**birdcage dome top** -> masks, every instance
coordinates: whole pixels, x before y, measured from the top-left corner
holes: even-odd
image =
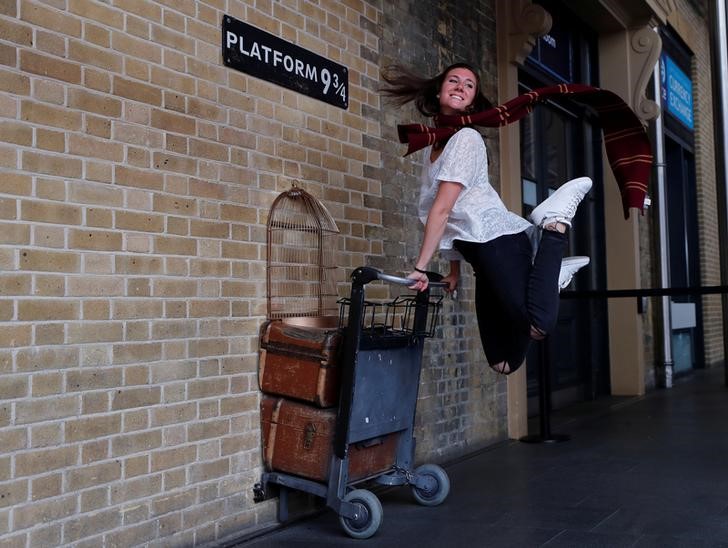
[[[268,220],[268,229],[276,229],[310,231],[316,231],[334,233],[340,232],[333,218],[323,204],[303,189],[294,184],[290,189],[280,194],[275,200],[271,207]]]

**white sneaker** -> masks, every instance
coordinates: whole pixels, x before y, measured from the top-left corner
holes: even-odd
[[[540,228],[546,225],[556,222],[564,223],[570,227],[572,219],[580,202],[590,189],[592,185],[592,180],[588,177],[581,177],[569,181],[560,186],[555,192],[535,208],[529,216],[529,220],[535,225]]]
[[[559,274],[559,291],[565,289],[570,283],[575,273],[590,262],[590,258],[586,256],[573,256],[562,259],[561,268]]]

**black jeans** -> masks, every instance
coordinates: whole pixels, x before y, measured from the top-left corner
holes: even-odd
[[[496,364],[506,361],[512,373],[522,365],[531,340],[531,325],[544,333],[550,333],[556,325],[559,303],[558,280],[561,262],[567,246],[567,235],[544,229],[536,255],[533,259],[531,242],[525,232],[500,237],[486,243],[470,242],[456,240],[453,245],[473,268],[476,280],[475,303],[481,341],[489,364]]]

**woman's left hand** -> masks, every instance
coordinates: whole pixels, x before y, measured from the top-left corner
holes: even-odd
[[[448,275],[442,278],[441,282],[446,283],[446,287],[444,288],[445,292],[450,293],[456,292],[456,290],[459,278],[459,274],[451,271]]]
[[[415,281],[416,282],[411,285],[407,288],[419,291],[423,291],[427,289],[429,282],[429,280],[426,274],[417,271],[413,271],[406,277]]]

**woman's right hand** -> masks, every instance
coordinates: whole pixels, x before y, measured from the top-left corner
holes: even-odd
[[[429,280],[426,274],[421,272],[416,271],[412,271],[406,278],[416,281],[411,285],[407,288],[419,291],[423,291],[427,289],[429,282]]]

